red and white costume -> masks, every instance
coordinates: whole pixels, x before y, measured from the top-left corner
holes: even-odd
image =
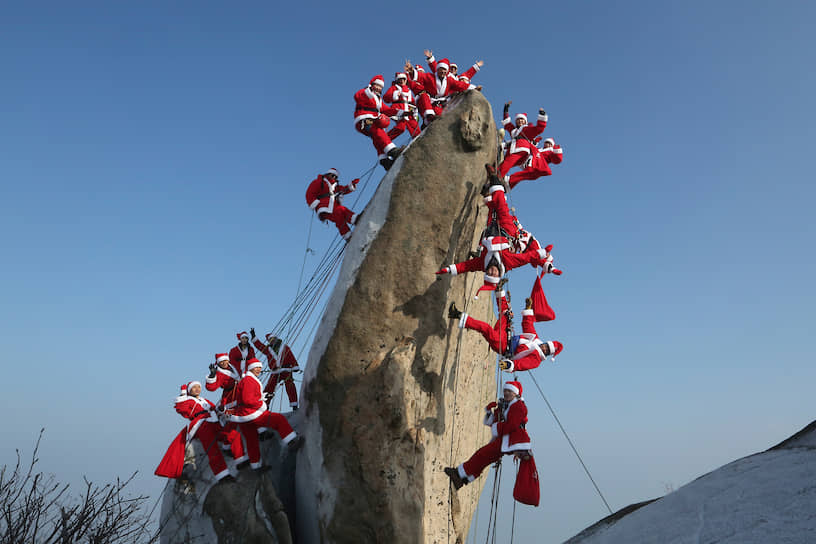
[[[509,178],[509,185],[511,189],[523,180],[534,180],[544,176],[548,176],[552,174],[549,164],[561,164],[563,157],[563,151],[560,145],[553,145],[552,147],[548,147],[541,149],[535,146],[531,149],[532,153],[525,163],[525,169],[514,173]],[[553,139],[547,139],[549,141],[554,143]]]
[[[483,200],[489,211],[487,223],[489,228],[493,223],[497,224],[508,238],[513,239],[518,238],[519,232],[519,227],[517,218],[510,213],[506,199],[504,187],[501,185],[494,185],[490,187],[488,196],[484,197]]]
[[[240,379],[240,376],[231,365],[225,368],[217,367],[215,376],[211,378],[208,376],[205,382],[205,388],[209,391],[216,391],[222,388],[222,396],[218,406],[223,409],[231,408],[235,405],[234,398],[235,386]],[[216,354],[216,364],[221,361],[229,361],[229,356],[226,354]]]
[[[503,455],[518,452],[525,452],[531,449],[531,440],[525,428],[527,421],[527,408],[523,400],[520,396],[522,389],[521,384],[515,380],[504,384],[504,389],[514,391],[518,396],[508,403],[503,402],[497,407],[495,402],[488,405],[485,409],[484,424],[491,427],[493,438],[489,443],[478,450],[466,461],[458,467],[459,476],[466,481],[473,481],[486,467],[500,459]]]
[[[255,352],[251,345],[247,344],[247,347],[242,347],[240,343],[241,338],[246,337],[249,341],[249,336],[247,332],[243,331],[236,334],[239,341],[239,344],[229,350],[229,360],[230,364],[240,377],[246,371],[246,361],[251,358],[255,358]]]
[[[441,115],[443,109],[443,105],[449,96],[467,90],[470,84],[459,80],[448,73],[444,78],[439,78],[436,73],[415,71],[417,81],[421,84],[424,91],[417,98],[417,103],[420,113],[427,122],[431,120],[436,116]],[[434,62],[434,57],[428,58],[429,66],[432,62],[436,66],[449,68],[449,63],[447,59],[441,59],[438,64]]]
[[[175,399],[175,408],[178,413],[190,421],[171,444],[155,473],[160,476],[177,477],[181,475],[180,470],[173,474],[168,473],[168,467],[179,467],[183,466],[186,445],[194,438],[199,439],[208,457],[210,467],[216,480],[220,480],[229,474],[223,455],[217,444],[218,439],[222,429],[217,416],[215,405],[207,399],[187,395],[186,391],[194,384],[201,385],[196,382],[191,382],[182,389],[183,393]],[[235,459],[238,463],[244,460],[243,448],[240,437],[236,434],[230,444]]]
[[[331,173],[338,177],[337,169],[332,168],[325,174],[321,174],[310,183],[305,194],[306,201],[310,208],[316,212],[320,221],[332,221],[337,227],[339,232],[345,240],[351,237],[349,225],[354,225],[358,216],[340,203],[340,196],[356,191],[358,179],[353,180],[348,186],[339,184],[337,180],[333,181],[326,176]]]
[[[393,140],[401,134],[407,129],[413,139],[420,134],[420,128],[411,106],[416,106],[416,101],[414,93],[407,81],[407,75],[402,72],[395,74],[395,80],[393,84],[383,95],[383,101],[403,111],[400,118],[395,119],[396,124],[387,134],[389,138]],[[395,81],[401,77],[406,77],[406,83],[401,85]]]
[[[296,434],[284,416],[269,411],[266,404],[263,400],[263,385],[260,381],[250,370],[261,363],[255,359],[248,364],[248,370],[238,384],[236,394],[237,406],[231,411],[230,420],[237,424],[245,441],[251,467],[256,469],[261,467],[260,451],[258,435],[258,428],[271,428],[279,434],[283,443],[287,444],[296,438]]]
[[[463,73],[459,74],[458,71],[458,65],[450,61],[449,68],[451,71],[450,75],[458,80],[469,83],[480,69],[479,65],[475,63]],[[432,72],[436,72],[438,65],[434,58],[432,57],[427,59],[430,68]],[[453,67],[457,67],[457,74],[452,73]],[[476,87],[470,84],[469,88],[474,88]],[[443,63],[446,59],[442,59]]]
[[[497,293],[497,299],[499,303],[499,315],[497,320],[493,327],[486,323],[470,316],[466,313],[462,313],[459,323],[459,328],[465,328],[479,332],[485,339],[488,343],[491,349],[502,356],[507,349],[508,343],[508,328],[507,313],[510,309],[506,299],[506,292],[503,290]]]
[[[253,343],[257,349],[266,355],[270,369],[272,373],[263,391],[273,395],[279,382],[283,382],[292,408],[298,408],[298,400],[297,389],[292,376],[292,372],[300,370],[296,359],[290,347],[284,344],[280,349],[280,356],[275,353],[273,349],[256,338]],[[267,341],[274,340],[271,334],[267,334]]]
[[[552,359],[563,350],[563,346],[560,342],[554,341],[543,342],[538,336],[534,326],[535,320],[535,314],[533,309],[525,309],[522,313],[522,327],[523,333],[511,339],[511,348],[513,352],[511,360],[511,366],[506,372],[514,372],[530,370],[538,367],[542,361],[546,359],[548,355],[552,355]],[[547,354],[543,351],[546,344]]]
[[[525,162],[531,155],[536,147],[535,144],[535,138],[540,135],[546,127],[548,118],[546,114],[539,114],[535,125],[526,124],[519,128],[514,124],[509,115],[503,120],[503,124],[506,131],[510,134],[512,139],[508,150],[506,156],[499,167],[498,176],[501,178],[505,178],[511,168]],[[526,114],[522,113],[516,115],[516,120],[522,118],[526,120],[527,118]]]
[[[381,96],[374,92],[370,87],[377,82],[381,87],[384,83],[381,74],[373,78],[368,86],[356,92],[354,96],[355,104],[354,118],[355,128],[360,133],[370,137],[380,159],[385,158],[389,151],[396,147],[391,140],[385,130],[390,123],[390,116],[402,116],[401,109],[383,103]]]

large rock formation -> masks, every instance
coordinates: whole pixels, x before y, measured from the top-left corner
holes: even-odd
[[[458,327],[446,318],[446,307],[452,299],[472,314],[489,320],[490,296],[472,299],[483,278],[476,274],[436,281],[434,273],[442,265],[466,258],[479,241],[478,237],[487,218],[478,192],[485,178],[484,164],[495,160],[497,140],[490,105],[479,92],[470,92],[453,104],[404,153],[383,181],[366,209],[348,246],[338,282],[310,355],[304,382],[305,408],[296,423],[308,439],[298,459],[297,482],[298,537],[305,542],[357,543],[368,542],[463,542],[480,493],[481,482],[453,493],[442,469],[466,458],[490,437],[480,420],[483,406],[496,394],[494,359],[485,343],[473,338],[463,342]]]
[[[451,300],[473,316],[492,321],[491,296],[473,298],[482,281],[481,273],[437,280],[434,272],[443,265],[467,258],[470,250],[477,247],[487,216],[479,192],[485,178],[484,164],[495,161],[497,140],[490,104],[478,91],[462,95],[405,151],[381,182],[356,227],[307,362],[300,411],[291,415],[291,423],[307,440],[298,453],[294,472],[274,439],[263,444],[264,462],[275,467],[261,477],[241,472],[237,482],[196,482],[192,493],[182,484],[169,482],[162,517],[168,525],[162,543],[187,542],[189,534],[220,542],[287,542],[286,525],[294,528],[295,543],[461,543],[465,539],[485,478],[454,493],[442,468],[460,462],[491,438],[489,429],[481,424],[482,407],[496,396],[495,356],[475,334],[461,331],[445,316]]]

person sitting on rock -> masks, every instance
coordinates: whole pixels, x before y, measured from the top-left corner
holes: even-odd
[[[500,310],[498,320],[493,327],[460,311],[452,301],[447,318],[459,320],[458,326],[479,332],[484,337],[491,349],[502,357],[499,364],[502,371],[511,372],[530,370],[538,367],[549,355],[552,359],[563,350],[563,345],[557,341],[543,342],[538,336],[534,325],[537,314],[539,322],[554,319],[554,314],[544,298],[540,308],[533,309],[533,297],[526,299],[526,306],[522,314],[522,335],[512,335],[512,313],[506,301],[504,291],[498,291],[497,298]]]
[[[354,114],[355,129],[362,134],[371,138],[378,155],[379,162],[387,171],[391,167],[402,149],[397,147],[391,140],[385,130],[390,125],[390,116],[396,116],[401,119],[405,111],[384,103],[381,97],[384,84],[383,75],[377,75],[372,78],[368,86],[356,92],[354,98],[356,104]]]
[[[527,414],[527,408],[522,397],[522,384],[517,381],[508,381],[503,386],[503,397],[498,402],[491,402],[485,408],[484,424],[491,427],[492,439],[489,443],[477,450],[468,460],[456,467],[446,467],[444,471],[456,490],[476,479],[487,466],[500,460],[503,455],[512,454],[523,458],[530,455],[531,445],[531,440],[525,428],[528,421]]]
[[[548,117],[544,109],[539,109],[536,125],[529,125],[526,113],[517,114],[512,122],[509,113],[509,108],[512,101],[508,101],[504,106],[504,118],[502,122],[511,139],[505,158],[499,166],[498,176],[505,181],[509,181],[508,173],[511,168],[524,163],[533,152],[535,138],[546,128]]]
[[[321,221],[330,221],[334,223],[343,239],[347,241],[351,238],[351,231],[349,225],[355,225],[359,216],[341,204],[341,196],[355,191],[360,180],[356,178],[351,181],[349,185],[340,185],[338,181],[339,173],[335,168],[331,168],[324,174],[319,174],[308,186],[305,197],[310,209],[314,210]]]
[[[449,74],[449,59],[442,59],[436,63],[435,73],[423,72],[416,71],[416,79],[421,84],[424,91],[417,98],[417,105],[420,113],[423,117],[426,124],[430,124],[436,117],[442,114],[443,107],[451,95],[469,90],[469,83],[460,81]],[[434,59],[432,52],[425,50],[426,57],[430,64]],[[478,91],[482,87],[476,87]]]
[[[242,376],[245,371],[246,361],[250,358],[255,358],[255,352],[251,345],[249,345],[249,335],[245,330],[235,334],[239,340],[239,344],[230,349],[229,354],[229,362],[238,375],[238,376]]]
[[[531,153],[524,164],[524,168],[510,175],[508,179],[509,186],[512,190],[519,182],[526,180],[534,180],[544,176],[548,176],[552,174],[549,164],[560,164],[563,159],[563,151],[560,145],[555,145],[555,140],[552,138],[545,139],[541,148],[534,146],[531,149]]]
[[[278,413],[269,411],[264,400],[263,385],[259,378],[262,371],[262,363],[253,357],[247,361],[247,371],[238,384],[236,394],[237,405],[231,410],[227,412],[231,421],[237,423],[241,433],[244,438],[251,468],[258,469],[262,467],[258,434],[258,428],[269,428],[275,430],[279,435],[283,444],[288,445],[291,451],[296,451],[302,444],[303,440],[292,428],[285,417]]]
[[[182,386],[180,396],[175,399],[175,411],[190,421],[187,425],[179,434],[170,446],[155,473],[160,476],[176,478],[180,476],[184,461],[186,444],[195,438],[200,441],[208,457],[210,467],[216,480],[219,481],[230,475],[221,450],[217,445],[217,441],[222,429],[214,404],[208,400],[200,397],[201,385],[199,381],[192,381]],[[241,439],[237,434],[233,436],[230,444],[234,459],[239,463],[245,460]]]
[[[408,78],[406,72],[397,72],[391,87],[383,94],[383,101],[394,106],[403,111],[402,116],[395,120],[395,126],[388,131],[387,136],[393,140],[403,133],[407,129],[411,137],[414,138],[420,134],[420,129],[416,115],[416,102],[414,93],[408,83]]]
[[[278,383],[283,383],[292,409],[297,411],[298,405],[297,388],[292,377],[292,373],[300,370],[298,363],[290,347],[283,344],[281,339],[270,333],[266,334],[266,344],[257,339],[253,328],[251,332],[254,346],[266,356],[271,374],[264,391],[268,396],[273,397]]]

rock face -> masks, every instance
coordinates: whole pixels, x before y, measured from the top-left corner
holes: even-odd
[[[492,322],[491,296],[473,297],[484,281],[480,273],[437,280],[434,272],[442,266],[468,258],[470,250],[476,248],[487,217],[479,191],[486,178],[484,165],[495,161],[497,135],[489,103],[479,92],[469,92],[459,98],[405,151],[379,185],[356,227],[307,362],[300,411],[289,415],[292,425],[307,441],[293,460],[275,439],[261,443],[264,464],[273,468],[259,475],[247,469],[238,472],[237,482],[214,483],[202,451],[197,451],[195,477],[189,482],[168,482],[162,512],[162,543],[190,542],[405,543],[463,543],[484,482],[484,477],[454,493],[442,468],[462,462],[491,438],[489,428],[481,424],[484,405],[496,397],[495,356],[477,334],[461,330],[446,315],[451,300],[472,316]]]
[[[489,104],[479,92],[469,92],[456,102],[407,149],[381,183],[346,249],[343,267],[310,355],[304,382],[304,407],[293,423],[306,435],[306,444],[298,457],[297,484],[298,542],[362,543],[367,542],[463,542],[482,487],[483,479],[454,493],[442,468],[460,462],[490,439],[489,429],[481,424],[482,407],[495,396],[495,357],[478,336],[466,338],[445,313],[450,300],[480,319],[492,321],[491,296],[472,299],[483,280],[480,273],[436,280],[434,272],[442,266],[464,259],[477,244],[487,216],[478,191],[485,180],[484,164],[493,162],[496,152],[496,131]]]

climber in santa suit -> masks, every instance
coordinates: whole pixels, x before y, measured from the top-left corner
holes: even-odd
[[[263,392],[273,396],[278,384],[283,382],[292,409],[297,410],[298,404],[297,388],[292,377],[292,373],[300,370],[298,363],[290,347],[283,344],[281,339],[270,333],[266,334],[266,343],[260,341],[255,335],[254,328],[250,329],[254,346],[266,356],[272,373]]]
[[[524,228],[516,216],[512,214],[508,206],[505,193],[505,187],[496,175],[495,168],[489,164],[485,165],[488,175],[488,179],[482,189],[483,200],[489,211],[486,232],[496,225],[502,230],[499,234],[505,235],[510,241],[514,253],[523,253],[529,250],[538,250],[542,247],[535,237]],[[552,244],[545,248],[546,255],[552,250]],[[552,261],[550,256],[548,261]]]
[[[216,391],[222,388],[222,395],[217,407],[218,411],[222,412],[235,406],[235,387],[240,379],[240,375],[235,370],[229,363],[229,357],[227,353],[219,353],[215,355],[215,362],[209,366],[210,373],[205,381],[205,388],[209,391]],[[234,423],[226,422],[219,435],[219,440],[222,444],[222,447],[230,445],[236,438],[240,441],[240,437]]]
[[[458,65],[453,62],[449,62],[449,73],[451,77],[464,82],[469,83],[484,64],[484,61],[479,60],[464,72],[462,74],[458,74]],[[437,72],[437,62],[433,56],[432,52],[426,49],[425,53],[430,68],[432,72]],[[470,88],[474,88],[476,87],[471,85]]]
[[[354,121],[356,130],[362,134],[371,138],[378,155],[379,162],[388,171],[401,151],[391,140],[385,130],[390,123],[390,116],[395,116],[400,120],[404,115],[406,111],[387,104],[383,104],[382,93],[384,84],[383,75],[376,75],[370,81],[368,86],[356,92],[354,96],[355,102]]]
[[[288,445],[293,452],[302,445],[303,440],[292,428],[284,416],[278,413],[269,411],[264,400],[263,385],[259,379],[262,369],[262,363],[254,358],[247,360],[247,371],[242,378],[237,387],[236,395],[237,405],[228,412],[231,421],[237,423],[245,441],[250,464],[253,469],[259,469],[262,465],[260,455],[258,428],[269,428],[275,430],[279,435],[283,444]]]
[[[355,225],[359,216],[341,204],[340,200],[341,196],[355,191],[360,180],[356,178],[351,181],[349,185],[340,185],[338,181],[339,173],[335,168],[331,168],[324,174],[319,174],[308,186],[305,197],[310,208],[316,212],[320,221],[330,221],[335,223],[342,238],[348,241],[351,236],[350,225]]]
[[[529,125],[526,113],[516,114],[515,120],[511,121],[509,110],[511,101],[504,104],[504,117],[502,124],[511,137],[511,141],[505,157],[499,167],[498,176],[506,181],[509,181],[508,173],[511,168],[524,163],[533,152],[535,145],[534,140],[547,126],[548,117],[544,109],[539,109],[536,125]]]
[[[394,106],[403,111],[402,116],[396,120],[396,124],[387,134],[392,140],[396,138],[407,129],[413,139],[421,132],[415,115],[416,109],[415,97],[411,88],[408,84],[407,74],[403,72],[397,72],[391,87],[383,94],[383,101]]]
[[[435,63],[437,67],[434,73],[416,71],[416,79],[422,86],[424,92],[417,96],[417,106],[426,123],[431,122],[443,112],[443,104],[451,95],[468,90],[469,84],[455,78],[449,74],[449,59],[442,59]],[[430,65],[434,59],[433,54],[426,49],[425,53]],[[478,91],[482,87],[476,87]]]
[[[245,371],[246,359],[255,357],[255,351],[249,343],[250,338],[246,331],[243,331],[236,334],[236,335],[240,343],[229,350],[229,362],[238,375],[242,376]]]
[[[505,299],[505,292],[500,290],[497,295],[500,311],[498,321],[493,327],[458,310],[455,303],[451,303],[448,313],[449,319],[459,319],[459,328],[465,328],[479,332],[489,344],[490,348],[501,356],[500,368],[507,372],[530,370],[539,366],[549,355],[552,359],[563,350],[563,345],[557,341],[545,342],[539,339],[534,324],[536,320],[536,312],[533,307],[533,298],[526,298],[526,307],[522,314],[522,335],[511,335],[513,315]],[[540,320],[550,320],[556,317],[544,298],[538,313]]]
[[[548,176],[552,174],[549,164],[561,164],[563,157],[563,151],[560,145],[555,145],[555,140],[552,138],[545,139],[541,148],[534,146],[531,149],[531,154],[525,163],[525,167],[509,176],[508,181],[511,189],[523,180],[534,180],[544,176]]]
[[[517,381],[508,381],[503,386],[503,395],[499,402],[491,402],[485,407],[484,424],[490,426],[493,438],[490,442],[475,452],[468,460],[456,467],[446,467],[444,471],[456,490],[476,479],[487,466],[500,460],[503,455],[513,454],[522,458],[530,455],[531,445],[531,440],[525,428],[528,420],[527,415],[527,408],[522,397],[522,385]]]
[[[175,399],[175,411],[190,421],[188,425],[183,429],[169,449],[156,472],[160,475],[164,466],[179,462],[179,454],[183,465],[184,448],[173,447],[183,441],[188,444],[193,438],[197,438],[201,443],[208,457],[210,467],[217,482],[230,475],[221,450],[217,445],[217,441],[221,428],[214,403],[200,397],[201,385],[198,381],[192,381],[182,387],[182,394]],[[236,434],[231,444],[233,456],[237,462],[242,462],[244,453],[240,437]]]

